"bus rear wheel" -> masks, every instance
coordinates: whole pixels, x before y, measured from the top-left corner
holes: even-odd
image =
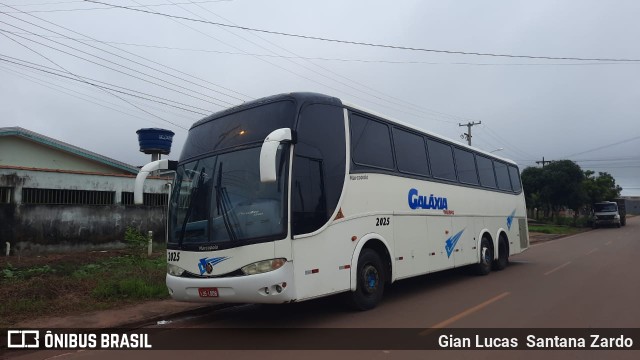
[[[498,259],[494,261],[493,265],[493,269],[498,271],[505,269],[508,265],[508,256],[509,258],[507,241],[505,237],[501,236],[499,240],[498,247]]]
[[[476,264],[476,273],[479,275],[486,275],[490,273],[492,265],[493,259],[493,249],[491,243],[489,239],[484,236],[481,241],[480,252],[480,259],[478,264]]]
[[[350,293],[349,300],[350,305],[355,309],[363,311],[373,309],[381,300],[384,291],[385,277],[384,269],[382,261],[379,255],[373,249],[363,249],[359,257],[356,278],[356,290]]]

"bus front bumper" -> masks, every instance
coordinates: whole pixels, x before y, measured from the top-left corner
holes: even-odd
[[[261,274],[223,278],[191,278],[179,277],[167,274],[166,282],[169,292],[173,299],[177,301],[194,302],[225,303],[282,303],[295,301],[295,292],[293,288],[293,263],[289,261],[279,269]]]

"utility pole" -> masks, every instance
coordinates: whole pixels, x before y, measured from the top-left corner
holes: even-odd
[[[546,161],[544,157],[543,156],[542,161],[536,161],[536,164],[542,164],[542,168],[544,168],[545,164],[548,163],[553,162],[551,161]]]
[[[471,128],[472,126],[481,124],[481,121],[477,122],[469,122],[466,124],[461,124],[460,122],[459,126],[467,126],[468,130],[468,132],[461,135],[461,138],[464,139],[466,138],[468,142],[468,145],[471,146],[471,141],[472,137],[471,132]]]

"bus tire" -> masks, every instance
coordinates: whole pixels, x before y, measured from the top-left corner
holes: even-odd
[[[499,240],[498,247],[498,259],[493,262],[493,270],[499,271],[504,269],[508,266],[509,258],[509,252],[506,238],[502,235]]]
[[[385,272],[383,263],[378,253],[371,249],[366,248],[360,253],[357,268],[356,281],[356,290],[349,293],[349,303],[354,309],[363,311],[373,309],[381,301],[384,290],[385,278]]]
[[[493,250],[491,246],[491,243],[489,239],[484,236],[481,241],[480,250],[480,260],[478,264],[476,264],[476,273],[479,275],[486,275],[490,273],[492,265],[493,259]]]

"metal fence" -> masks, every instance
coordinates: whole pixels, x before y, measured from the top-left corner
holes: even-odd
[[[44,204],[65,205],[70,204],[93,205],[114,205],[115,191],[109,191],[75,190],[61,189],[22,188],[22,204]]]
[[[168,202],[168,194],[164,193],[143,193],[143,204],[147,206],[167,206]],[[134,205],[134,192],[121,192],[121,205]]]
[[[0,187],[0,204],[8,204],[12,203],[13,188],[11,187]]]

